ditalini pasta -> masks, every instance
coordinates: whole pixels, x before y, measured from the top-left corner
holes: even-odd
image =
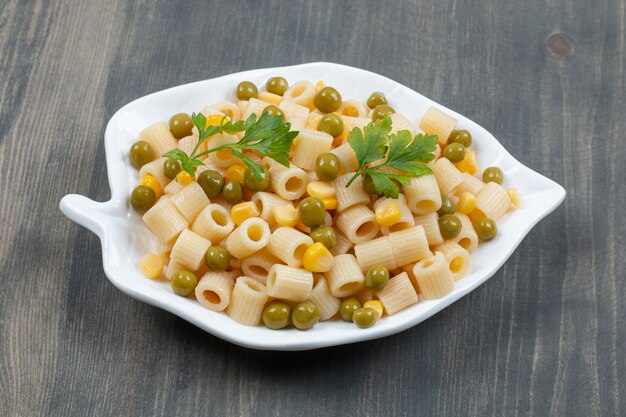
[[[513,184],[504,184],[504,173],[497,167],[486,167],[480,176],[470,132],[458,126],[454,116],[432,107],[416,120],[381,92],[344,101],[339,91],[321,81],[290,80],[278,76],[268,79],[264,88],[243,80],[236,88],[236,97],[220,97],[195,114],[180,113],[146,127],[129,150],[128,161],[139,170],[138,184],[130,193],[130,203],[159,242],[157,252],[143,255],[137,269],[150,279],[168,279],[173,292],[185,298],[193,294],[200,305],[216,314],[226,314],[240,324],[278,329],[290,326],[306,331],[320,321],[341,319],[366,328],[423,300],[440,298],[454,290],[456,280],[471,279],[471,251],[497,236],[497,223],[522,203]]]
[[[195,290],[196,298],[200,304],[208,309],[215,311],[223,311],[229,305],[234,284],[233,274],[230,272],[207,272],[198,283]]]

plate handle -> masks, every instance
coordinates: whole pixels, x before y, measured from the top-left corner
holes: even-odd
[[[84,196],[76,194],[70,194],[63,197],[59,205],[61,211],[66,217],[96,234],[101,238],[103,237],[106,223],[110,221],[111,215],[109,212],[111,208],[110,202],[96,202]]]

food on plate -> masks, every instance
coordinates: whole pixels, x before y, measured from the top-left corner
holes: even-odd
[[[419,120],[411,120],[393,107],[394,99],[379,91],[363,93],[362,100],[344,98],[337,89],[321,81],[302,80],[291,84],[284,78],[276,75],[265,82],[265,92],[250,80],[238,83],[230,100],[215,102],[196,114],[179,113],[145,128],[128,152],[129,163],[139,171],[139,183],[128,193],[132,209],[140,213],[164,251],[144,255],[138,267],[148,279],[168,279],[175,295],[194,298],[205,308],[228,315],[243,325],[263,325],[274,330],[291,327],[301,330],[313,329],[319,321],[341,319],[360,328],[370,328],[380,320],[424,300],[440,298],[449,293],[470,269],[471,254],[480,243],[497,237],[497,223],[508,211],[518,208],[521,202],[516,188],[503,188],[504,172],[494,165],[479,173],[471,132],[458,126],[454,117],[435,107],[427,109]]]

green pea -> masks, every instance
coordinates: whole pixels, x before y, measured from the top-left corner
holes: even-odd
[[[214,198],[218,196],[222,191],[224,183],[223,177],[220,174],[220,173],[214,170],[206,170],[199,175],[197,179],[197,183],[201,186],[208,198]]]
[[[197,278],[194,273],[186,270],[182,270],[175,273],[171,281],[171,287],[175,294],[186,297],[193,293],[197,285]]]
[[[156,201],[156,197],[155,193],[153,189],[146,186],[140,185],[135,187],[131,194],[130,198],[130,202],[133,208],[138,211],[146,211],[154,205]]]
[[[501,185],[503,181],[503,173],[501,169],[497,167],[489,167],[484,170],[482,177],[483,182],[486,183],[490,182],[494,182]]]
[[[484,241],[488,241],[493,239],[497,234],[497,226],[495,221],[489,218],[483,218],[474,224],[474,228],[479,238]]]
[[[388,104],[387,100],[385,96],[382,92],[375,92],[370,95],[370,96],[367,101],[367,106],[371,109],[373,109],[380,105],[386,105]]]
[[[131,163],[136,169],[140,169],[144,165],[154,160],[155,153],[151,145],[144,141],[138,141],[131,146],[129,153],[129,158]]]
[[[248,100],[251,98],[258,98],[258,90],[256,86],[251,82],[247,81],[243,81],[238,84],[236,91],[236,95],[239,100]]]
[[[208,268],[213,271],[223,271],[229,267],[231,256],[228,250],[220,246],[211,246],[207,251],[205,255],[205,263]]]
[[[438,220],[439,228],[442,236],[446,239],[452,239],[456,237],[460,234],[462,226],[460,219],[454,215],[447,214],[442,216]]]
[[[472,137],[469,131],[465,130],[453,130],[448,140],[448,143],[459,143],[466,147],[470,147],[472,143]]]
[[[376,323],[378,319],[378,315],[377,311],[372,308],[361,308],[356,310],[353,314],[352,321],[360,328],[368,328],[372,326]]]
[[[448,214],[454,214],[456,210],[455,204],[454,203],[450,198],[446,197],[442,197],[442,204],[440,208],[437,212],[439,216],[442,216]]]
[[[445,157],[454,163],[462,161],[464,159],[466,151],[465,147],[460,143],[449,143],[445,148],[443,153]]]
[[[300,330],[307,330],[313,328],[320,318],[320,314],[317,308],[313,303],[309,301],[305,301],[296,305],[291,314],[291,320],[294,326]]]
[[[299,217],[303,224],[311,228],[317,227],[323,224],[325,219],[326,210],[322,200],[316,197],[307,197],[299,203],[298,210]]]
[[[327,133],[332,136],[336,137],[340,136],[343,132],[344,128],[344,123],[342,118],[338,115],[334,113],[330,113],[321,117],[318,125],[318,129],[323,132]]]
[[[273,77],[268,80],[266,84],[266,88],[268,92],[282,96],[288,88],[288,83],[286,79],[282,77]]]
[[[339,171],[339,160],[335,154],[329,153],[325,153],[318,156],[316,160],[315,171],[318,178],[322,181],[332,181],[337,178]]]
[[[335,246],[336,242],[336,235],[334,231],[331,227],[327,226],[321,226],[311,231],[309,235],[314,242],[319,242],[323,244],[327,249],[331,249]]]
[[[383,118],[391,115],[395,113],[395,110],[391,107],[390,106],[385,104],[382,104],[377,106],[373,109],[372,118],[373,122]]]
[[[173,136],[177,139],[181,139],[187,136],[192,135],[192,130],[194,126],[192,119],[190,115],[185,113],[180,113],[173,115],[169,122],[169,129]]]
[[[380,265],[373,265],[368,271],[365,278],[365,285],[366,287],[375,291],[379,291],[383,289],[387,284],[389,280],[389,273],[388,269],[384,266]]]
[[[314,99],[314,104],[317,109],[324,113],[330,113],[336,111],[340,106],[342,102],[342,98],[340,94],[337,90],[332,87],[323,87],[317,94]]]
[[[268,304],[265,307],[262,314],[262,319],[266,327],[275,330],[282,329],[290,324],[291,308],[287,303],[280,301],[273,301]]]
[[[249,168],[244,172],[244,183],[245,187],[254,192],[263,191],[267,190],[270,186],[270,173],[266,169],[262,168],[261,175],[262,179],[260,180],[255,176]]]
[[[278,107],[274,105],[268,105],[263,109],[262,113],[268,113],[268,115],[273,116],[280,116],[284,118],[284,112]]]
[[[353,313],[357,310],[361,308],[361,304],[356,297],[352,297],[342,301],[339,309],[342,320],[349,322],[351,322],[353,318]]]
[[[369,174],[365,174],[363,177],[362,184],[362,188],[368,193],[373,194],[377,194],[377,192],[374,186],[373,180]]]
[[[225,200],[232,203],[237,203],[243,200],[244,189],[241,183],[237,180],[229,180],[225,182],[223,189],[223,195]]]
[[[182,170],[180,163],[176,160],[169,158],[164,161],[163,169],[165,176],[171,179],[174,179],[178,173]]]

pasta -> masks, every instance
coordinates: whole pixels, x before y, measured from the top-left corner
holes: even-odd
[[[354,244],[370,240],[376,236],[379,231],[379,226],[375,221],[373,212],[363,204],[358,204],[340,213],[335,221],[337,226]]]
[[[469,252],[454,241],[449,240],[440,245],[435,248],[435,252],[441,252],[445,258],[453,278],[455,281],[465,276],[470,266],[470,256]]]
[[[267,301],[268,297],[265,286],[261,283],[249,277],[241,276],[236,281],[231,294],[231,300],[225,312],[238,323],[251,326],[259,324],[264,306]]]
[[[262,219],[253,217],[246,220],[229,235],[226,241],[226,248],[231,254],[237,258],[244,258],[254,253],[267,246],[270,236],[270,230],[268,224]]]
[[[441,195],[435,176],[431,175],[426,175],[418,178],[411,178],[409,184],[403,184],[402,187],[408,206],[412,213],[419,215],[431,213],[437,211],[440,207],[442,202]]]
[[[233,275],[229,272],[207,272],[199,281],[195,289],[196,298],[201,305],[206,308],[215,311],[223,311],[229,305],[234,284]]]
[[[295,141],[295,150],[293,154],[293,163],[298,166],[305,169],[312,170],[315,168],[315,163],[318,156],[322,154],[327,153],[331,150],[333,139],[329,134],[323,132],[311,130],[301,129]]]
[[[456,120],[442,111],[434,107],[430,107],[423,116],[419,124],[419,126],[425,133],[437,135],[440,144],[445,145],[450,135],[456,126]]]
[[[184,187],[179,191],[171,196],[170,200],[188,222],[192,222],[204,208],[210,204],[210,201],[201,187],[198,183],[193,182]]]
[[[354,294],[363,288],[365,279],[360,267],[353,255],[347,254],[336,256],[334,262],[333,266],[330,271],[326,273],[331,293],[336,297],[346,297]]]
[[[243,259],[241,263],[241,269],[245,275],[265,284],[270,270],[272,266],[281,262],[275,257],[265,248],[264,248],[254,254]]]
[[[302,269],[294,268],[284,265],[276,264],[270,270],[268,276],[266,285],[268,295],[273,297],[295,302],[303,301],[307,299],[311,292],[313,284],[313,274],[309,271]]]
[[[369,194],[362,188],[362,177],[358,177],[349,188],[345,186],[354,174],[352,173],[348,173],[338,177],[333,183],[336,191],[336,197],[338,202],[337,211],[341,212],[357,204],[368,204],[370,200]]]
[[[325,277],[320,274],[316,274],[314,278],[316,280],[308,298],[312,302],[315,304],[319,311],[321,320],[327,320],[333,317],[338,311],[341,303],[340,299],[334,296],[331,292]]]
[[[162,243],[168,243],[176,239],[181,232],[188,227],[188,222],[176,208],[172,201],[168,198],[163,198],[143,215],[143,221]]]
[[[457,129],[457,119],[433,106],[424,113],[418,125],[402,111],[388,113],[376,103],[388,103],[399,111],[398,105],[378,91],[367,98],[343,100],[341,94],[323,80],[302,80],[291,84],[283,77],[273,77],[260,88],[248,81],[241,81],[233,97],[204,106],[201,114],[178,113],[169,120],[151,124],[140,133],[139,139],[148,143],[133,143],[127,160],[139,170],[138,185],[131,191],[129,201],[158,241],[156,253],[145,253],[136,268],[148,278],[170,280],[171,290],[179,296],[194,297],[202,307],[229,315],[235,323],[279,329],[290,325],[305,331],[319,321],[336,320],[337,316],[366,328],[419,302],[442,297],[453,291],[457,279],[473,279],[470,252],[496,236],[498,223],[507,212],[520,206],[515,184],[504,184],[504,174],[499,167],[486,167],[480,177],[470,131]]]
[[[271,254],[282,261],[286,264],[292,267],[297,267],[301,266],[304,254],[308,247],[313,244],[313,240],[309,236],[290,227],[280,227],[271,234],[267,248]]]
[[[150,144],[156,153],[156,154],[160,156],[177,147],[177,143],[166,122],[160,122],[152,125],[140,132],[139,136],[139,140],[144,141]]]
[[[454,284],[454,279],[444,256],[441,252],[436,252],[436,254],[428,258],[416,263],[413,269],[414,274],[424,299],[432,299],[439,298],[452,291]]]
[[[170,254],[170,259],[193,270],[199,269],[204,258],[204,255],[211,245],[210,241],[195,233],[185,228],[182,232],[175,243]]]
[[[390,279],[385,288],[377,293],[377,296],[383,305],[386,313],[390,315],[394,314],[418,302],[418,297],[412,285],[406,272],[403,272]]]

